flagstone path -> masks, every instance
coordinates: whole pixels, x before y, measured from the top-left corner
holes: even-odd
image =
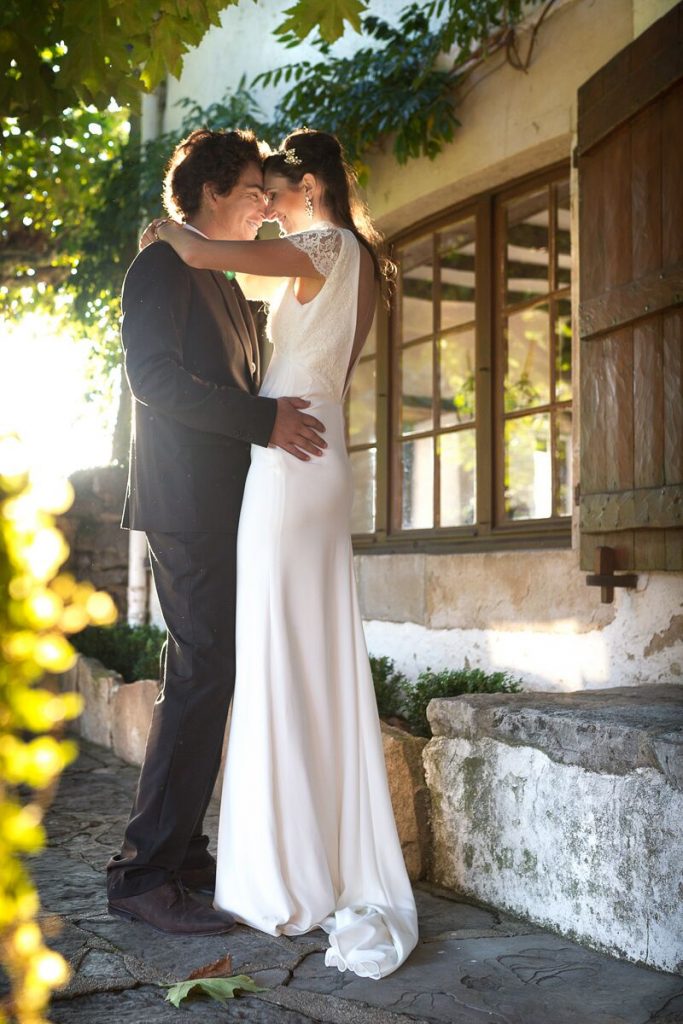
[[[68,958],[75,970],[71,982],[54,1000],[49,1019],[58,1024],[181,1024],[242,1021],[260,1024],[404,1024],[419,1022],[459,1024],[683,1024],[683,978],[615,961],[527,923],[462,901],[424,885],[417,888],[421,943],[403,967],[381,983],[358,979],[324,967],[325,935],[320,931],[298,939],[268,937],[243,926],[219,938],[174,938],[107,915],[103,866],[119,844],[137,779],[137,769],[119,762],[110,751],[82,742],[80,758],[66,773],[47,820],[50,847],[31,866],[41,892],[44,925],[51,935],[50,943]],[[224,1007],[203,998],[187,1000],[177,1009],[165,1000],[165,986],[187,978],[191,972],[228,954],[233,958],[233,974],[248,974],[266,990],[257,995],[240,996]],[[215,837],[218,808],[212,806],[206,825]]]

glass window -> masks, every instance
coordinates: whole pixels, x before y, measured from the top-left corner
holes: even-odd
[[[438,234],[437,241],[439,264],[439,294],[440,304],[439,313],[441,329],[473,322],[475,318],[475,239],[476,223],[474,217]]]
[[[504,369],[502,405],[503,411],[503,519],[510,521],[550,519],[571,514],[570,485],[571,458],[567,457],[572,435],[567,436],[567,403],[571,402],[571,340],[569,183],[567,178],[519,193],[501,204],[505,229],[505,300],[497,327],[501,345],[499,350]]]
[[[398,272],[386,336],[369,338],[347,398],[347,430],[355,492],[354,531],[373,542],[384,539],[420,548],[426,532],[452,537],[455,544],[496,540],[497,530],[508,540],[515,533],[566,536],[572,505],[572,409],[571,207],[568,167],[554,169],[506,191],[483,195],[433,226],[399,241],[392,250]]]
[[[402,517],[401,524],[403,529],[430,529],[434,526],[433,509],[434,478],[433,437],[428,437],[402,443],[401,448],[402,494]]]
[[[522,196],[505,204],[506,238],[506,303],[512,305],[546,294],[548,290],[549,262],[549,207],[548,188]]]
[[[400,272],[402,317],[401,321],[402,343],[430,335],[433,330],[433,249],[431,236],[403,249]]]
[[[345,404],[347,438],[353,485],[352,532],[358,535],[374,534],[376,527],[377,482],[377,317],[374,321],[349,386]]]
[[[376,448],[369,448],[350,452],[350,460],[352,475],[354,495],[352,510],[352,534],[369,534],[374,532],[375,526],[376,484]]]
[[[393,432],[399,451],[396,488],[400,487],[400,499],[394,503],[397,530],[412,530],[462,526],[474,522],[474,498],[476,482],[476,442],[472,426],[475,416],[476,394],[476,291],[475,268],[477,219],[471,214],[402,247],[397,251],[402,285],[397,304],[396,343],[391,362],[399,377],[397,412]],[[418,323],[416,307],[418,300],[421,304]],[[414,442],[406,440],[412,435],[420,435]]]

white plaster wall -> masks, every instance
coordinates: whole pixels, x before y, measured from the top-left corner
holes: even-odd
[[[683,795],[668,784],[661,772],[645,767],[626,775],[595,774],[579,767],[554,763],[541,751],[528,747],[514,747],[489,739],[475,740],[436,738],[424,750],[428,784],[432,795],[435,850],[433,873],[436,882],[524,916],[609,953],[669,971],[679,970],[683,961],[683,937],[680,926],[680,867],[683,857],[680,831],[674,825],[683,819]]]
[[[308,60],[315,63],[322,59],[318,51],[306,41],[294,50],[285,49],[273,34],[273,30],[284,20],[284,12],[292,6],[292,0],[241,0],[240,4],[227,8],[221,15],[221,26],[210,29],[200,45],[186,56],[180,79],[168,78],[164,130],[173,130],[183,120],[183,110],[176,105],[179,99],[189,97],[204,107],[222,99],[227,91],[234,91],[245,74],[247,87],[259,73],[302,60]],[[261,86],[251,91],[266,116],[271,116],[277,101],[290,87],[283,81],[277,88],[270,87],[265,91]],[[370,0],[367,9],[393,23],[402,5],[390,0]],[[345,34],[334,46],[333,52],[341,56],[351,55],[358,47],[359,35],[348,27]]]
[[[616,590],[614,604],[602,605],[598,588],[588,588],[574,551],[532,552],[455,555],[357,556],[356,569],[368,647],[372,655],[389,655],[410,679],[427,668],[438,670],[468,665],[489,671],[506,670],[521,678],[527,688],[539,690],[564,690],[683,681],[683,576],[672,573],[640,573],[636,591]]]

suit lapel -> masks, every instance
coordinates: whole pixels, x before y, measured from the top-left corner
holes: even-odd
[[[215,283],[221,294],[226,310],[243,349],[250,370],[255,361],[252,350],[253,344],[252,340],[253,328],[250,316],[245,316],[238,299],[235,289],[220,272],[210,271]]]
[[[255,369],[253,375],[256,382],[260,382],[260,351],[255,323],[250,309],[249,304],[236,280],[234,283],[234,293],[238,299],[239,304],[242,312],[244,322],[246,323],[251,344],[251,361]]]

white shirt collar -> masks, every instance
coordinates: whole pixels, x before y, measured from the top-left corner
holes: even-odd
[[[209,236],[207,236],[194,226],[190,224],[185,222],[183,225],[184,228],[194,232],[204,238],[208,239]]]

